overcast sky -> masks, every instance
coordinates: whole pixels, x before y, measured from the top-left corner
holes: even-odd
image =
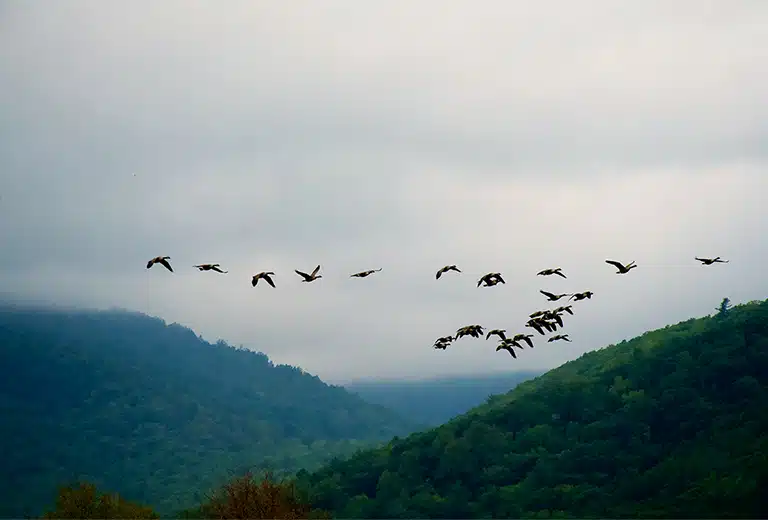
[[[671,323],[711,313],[725,295],[737,303],[767,297],[768,211],[768,1],[627,1],[298,1],[28,2],[0,1],[0,286],[3,291],[59,303],[134,309],[189,326],[209,340],[221,339],[265,352],[276,362],[297,365],[333,383],[365,377],[409,377],[554,367],[583,353]],[[435,339],[471,323],[523,333],[528,313],[549,306],[538,289],[558,292],[594,291],[593,299],[574,304],[575,316],[565,316],[572,343],[538,343],[514,360],[491,340],[462,339],[443,352],[430,348]],[[490,271],[502,272],[507,284],[477,289],[477,278]],[[275,270],[277,288],[249,285],[252,274]],[[169,255],[176,273],[145,265],[155,255]],[[607,258],[640,265],[626,276],[616,276]],[[304,284],[293,270],[310,271],[320,262],[323,279]],[[693,256],[725,257],[731,263],[702,268]],[[219,262],[229,273],[198,272],[192,265]],[[463,271],[434,280],[437,268],[456,263]],[[535,276],[547,267],[562,267],[568,278]],[[367,279],[349,278],[351,272],[384,268]]]

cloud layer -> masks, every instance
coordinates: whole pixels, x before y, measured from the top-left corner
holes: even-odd
[[[583,2],[431,1],[328,1],[317,4],[173,1],[120,4],[80,0],[61,4],[5,3],[0,15],[0,283],[8,292],[64,303],[133,308],[193,327],[208,338],[244,344],[333,381],[372,376],[411,376],[554,366],[587,351],[667,323],[710,312],[725,295],[737,302],[765,297],[768,278],[760,269],[766,254],[768,118],[766,61],[768,5],[760,1]],[[573,344],[541,344],[514,361],[487,341],[462,340],[443,353],[429,348],[435,338],[470,323],[521,331],[527,314],[546,305],[538,289],[568,292],[593,289],[595,298],[579,304],[567,325]],[[490,270],[504,273],[507,285],[477,289],[475,280]],[[250,287],[250,277],[259,270],[275,270],[277,287]],[[170,254],[176,273],[144,269],[147,259]],[[605,258],[639,263],[629,276],[617,277]],[[324,278],[303,284],[292,269],[308,271],[320,262]],[[704,268],[692,261],[695,255],[727,257],[732,263]],[[191,265],[218,261],[230,274],[199,273]],[[436,269],[453,262],[465,271],[434,281]],[[537,270],[562,266],[569,279],[536,277]],[[368,279],[349,279],[353,271],[383,267]]]

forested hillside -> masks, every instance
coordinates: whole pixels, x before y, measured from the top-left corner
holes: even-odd
[[[382,380],[362,380],[349,383],[343,385],[346,389],[359,395],[367,401],[388,407],[406,418],[433,426],[440,425],[480,404],[484,403],[490,396],[507,392],[520,383],[541,374],[542,371],[514,371],[507,373],[449,377],[429,379],[392,381]]]
[[[273,365],[265,355],[219,343],[209,344],[185,327],[136,313],[120,311],[91,312],[22,307],[0,304],[0,365],[4,368],[0,386],[0,451],[4,456],[0,476],[0,517],[34,515],[53,502],[57,486],[81,478],[166,513],[197,504],[203,493],[249,467],[266,465],[288,471],[316,467],[333,455],[347,454],[357,447],[413,431],[417,427],[384,407],[370,404],[340,387],[331,386],[295,367]]]
[[[766,518],[768,509],[764,495],[768,483],[768,300],[727,308],[712,317],[693,319],[592,352],[521,385],[439,428],[391,441],[386,447],[362,452],[348,460],[334,462],[314,473],[299,472],[299,483],[311,492],[315,506],[333,511],[338,518],[506,518],[527,517]]]

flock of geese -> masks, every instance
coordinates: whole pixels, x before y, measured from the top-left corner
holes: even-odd
[[[552,309],[537,310],[529,315],[524,327],[534,330],[542,336],[554,332],[564,327],[563,314],[574,315],[572,303]],[[518,358],[515,349],[524,349],[523,342],[531,348],[535,347],[532,339],[535,334],[518,333],[508,338],[506,329],[491,329],[485,335],[485,339],[495,336],[499,338],[499,342],[496,348],[497,352],[503,350],[507,351],[513,358]],[[485,331],[483,326],[475,324],[465,326],[458,329],[455,334],[439,337],[432,346],[439,350],[446,350],[451,343],[463,337],[468,336],[475,338],[481,338]],[[556,293],[540,290],[539,292],[550,302],[556,302],[568,296],[568,301],[576,302],[592,298],[594,293],[588,290],[576,293]],[[490,287],[505,282],[500,273],[487,273],[477,282],[477,286]],[[624,264],[614,260],[605,260],[606,263],[616,267],[616,274],[624,275],[628,273],[637,266],[634,261]],[[562,267],[545,269],[537,273],[537,276],[551,276],[556,275],[566,279]],[[714,258],[694,258],[703,265],[712,265],[716,263],[729,263],[718,256]],[[571,342],[568,334],[557,333],[547,339],[548,343],[559,341]],[[456,265],[447,265],[439,270],[436,275],[437,280],[443,274],[449,271],[461,272]]]
[[[542,336],[564,328],[563,313],[574,315],[572,303],[552,309],[538,310],[529,315],[524,327],[532,329]],[[491,329],[485,335],[485,339],[495,336],[500,339],[495,351],[506,350],[514,358],[518,358],[515,348],[523,350],[522,341],[532,349],[534,334],[518,333],[508,338],[506,329]],[[481,338],[486,330],[483,326],[475,324],[459,328],[454,335],[439,337],[432,346],[437,350],[446,350],[451,343],[465,336]],[[550,302],[556,302],[566,297],[573,302],[591,299],[594,293],[589,290],[577,293],[553,293],[542,290],[538,291]],[[477,281],[477,286],[489,287],[506,283],[500,273],[492,272],[484,275]],[[617,270],[615,274],[624,275],[637,267],[635,260],[626,264],[613,260],[605,260],[607,264],[614,266]],[[272,277],[276,274],[271,271],[262,271],[252,276],[251,283],[253,287],[257,286],[259,280],[263,280],[272,287],[276,287]],[[319,273],[321,266],[317,265],[310,274],[294,269],[296,274],[302,278],[302,282],[312,282],[323,277]],[[173,272],[169,256],[158,256],[148,261],[146,268],[150,268],[157,264],[164,266],[168,271]],[[206,263],[192,266],[201,271],[213,271],[224,274],[228,273],[217,263]],[[537,273],[537,276],[557,276],[567,278],[560,267],[545,269]],[[439,280],[442,275],[451,271],[458,273],[463,272],[455,265],[446,265],[436,272],[435,279]],[[708,266],[717,263],[729,263],[719,257],[705,258],[693,257],[703,265]],[[354,278],[365,278],[383,269],[379,268],[362,271],[349,275]],[[555,334],[546,339],[549,343],[557,341],[571,342],[568,334]]]

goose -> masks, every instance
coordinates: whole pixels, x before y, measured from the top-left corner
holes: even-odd
[[[544,315],[547,311],[543,310],[539,310],[529,315],[529,318],[536,318]]]
[[[563,341],[571,342],[567,334],[564,335],[556,335],[551,337],[546,341],[551,342],[552,342],[560,340],[565,340]]]
[[[378,268],[380,269],[376,269],[363,271],[350,275],[350,277],[353,277],[364,278],[376,272],[378,272],[382,270],[382,268]]]
[[[719,256],[717,257],[712,259],[708,258],[703,258],[695,257],[695,260],[702,262],[702,265],[711,265],[715,263],[727,263],[730,261],[726,260],[722,260]]]
[[[154,264],[158,263],[162,265],[166,268],[171,272],[174,272],[168,260],[171,258],[168,256],[158,256],[150,260],[149,260],[146,266],[147,269],[151,268]]]
[[[274,281],[270,278],[276,273],[272,272],[261,272],[253,276],[252,281],[252,286],[255,287],[260,279],[264,279],[268,284],[274,288],[275,286]]]
[[[307,274],[301,271],[295,270],[295,272],[303,278],[302,282],[311,282],[323,276],[318,274],[321,265],[317,265],[311,274]]]
[[[559,313],[566,312],[571,315],[575,315],[572,309],[572,305],[565,305],[567,306],[562,306],[555,309],[554,312]]]
[[[562,268],[555,268],[551,269],[545,269],[537,273],[537,275],[543,276],[558,275],[564,278],[568,278],[562,272]]]
[[[591,299],[594,293],[590,291],[583,291],[585,292],[577,293],[573,294],[569,299],[569,300],[580,301],[586,299]]]
[[[455,265],[446,265],[437,271],[435,279],[439,279],[443,273],[445,273],[449,271],[455,271],[461,273],[461,270]]]
[[[202,264],[198,265],[192,266],[198,268],[199,271],[205,271],[212,270],[224,274],[228,272],[229,271],[222,271],[220,268],[220,264]]]
[[[468,335],[477,338],[481,336],[484,330],[483,326],[477,325],[470,325],[458,329],[455,338],[455,340]]]
[[[633,261],[625,265],[617,261],[611,260],[606,260],[605,262],[614,266],[619,270],[615,274],[625,274],[629,272],[633,268],[637,267]]]
[[[542,335],[545,335],[545,329],[549,332],[553,332],[556,328],[555,324],[541,318],[529,319],[525,326],[531,328],[532,328]]]
[[[534,348],[533,342],[530,338],[534,337],[534,335],[532,334],[516,334],[512,339],[517,342],[521,341],[525,341],[529,346],[530,348]]]
[[[570,294],[564,293],[557,295],[546,291],[540,290],[539,292],[542,294],[547,297],[548,301],[557,301],[566,296],[570,296],[568,295]]]
[[[485,282],[485,286],[488,287],[493,286],[499,283],[506,284],[502,277],[500,273],[489,273],[480,278],[480,279],[477,283],[477,287],[478,287]]]
[[[496,348],[496,351],[504,350],[508,351],[513,358],[517,358],[517,354],[515,352],[513,348],[513,342],[510,340],[505,340],[500,342]]]
[[[562,328],[564,325],[561,315],[555,311],[549,311],[543,316],[542,317],[544,320],[557,322],[556,323]]]
[[[488,340],[489,339],[491,335],[495,335],[499,337],[502,341],[506,339],[505,330],[501,329],[494,329],[490,331],[489,331],[486,336],[486,340]]]

